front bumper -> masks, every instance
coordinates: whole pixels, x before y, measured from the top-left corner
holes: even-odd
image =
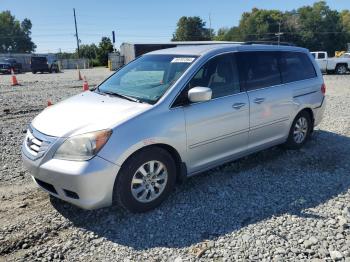
[[[118,166],[97,156],[88,161],[71,161],[55,159],[50,159],[44,162],[45,157],[35,160],[29,158],[25,153],[26,147],[22,145],[22,157],[24,166],[28,169],[37,185],[50,194],[63,200],[85,209],[95,209],[112,205],[113,194],[113,190],[115,178],[119,170]]]

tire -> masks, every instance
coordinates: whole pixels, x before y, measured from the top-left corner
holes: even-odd
[[[337,65],[335,70],[336,74],[338,74],[343,75],[341,74],[346,74],[347,70],[347,66],[343,64],[339,64],[341,65]]]
[[[313,129],[312,125],[313,125],[310,114],[306,111],[302,111],[297,115],[292,124],[287,141],[284,145],[287,149],[300,149],[307,141],[308,140]],[[304,123],[306,123],[306,127],[302,127]],[[302,136],[297,134],[299,133],[304,135]],[[300,128],[297,127],[299,126]]]
[[[38,73],[36,71],[32,71],[33,75],[34,74]]]
[[[116,179],[114,187],[113,198],[120,206],[134,213],[146,212],[159,206],[168,196],[174,187],[176,180],[176,167],[175,162],[171,155],[164,149],[156,147],[151,147],[140,151],[131,156],[123,165]],[[150,164],[153,166],[154,172],[151,172]],[[156,171],[161,168],[158,174],[158,176]],[[140,169],[143,170],[143,175],[140,170]],[[153,173],[154,179],[151,178]],[[154,185],[158,183],[158,187]]]

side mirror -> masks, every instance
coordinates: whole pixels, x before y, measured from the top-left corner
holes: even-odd
[[[202,102],[210,100],[212,96],[212,91],[210,88],[206,87],[194,87],[188,91],[188,98],[190,101],[191,102]]]

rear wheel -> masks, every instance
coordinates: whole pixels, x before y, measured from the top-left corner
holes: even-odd
[[[309,113],[305,111],[303,111],[297,115],[292,124],[287,141],[284,145],[289,149],[298,149],[302,147],[305,144],[309,137],[312,129],[312,122],[311,117]]]
[[[132,212],[144,212],[153,209],[162,203],[167,197],[169,195],[175,184],[176,178],[176,166],[172,156],[162,148],[154,147],[139,151],[129,159],[127,161],[123,166],[118,175],[114,187],[114,199],[123,207]]]
[[[341,65],[337,65],[335,70],[337,74],[345,74],[347,72],[347,68],[346,65],[342,64]]]

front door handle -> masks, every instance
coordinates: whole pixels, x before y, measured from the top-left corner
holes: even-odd
[[[255,98],[254,101],[254,103],[259,104],[263,103],[265,100],[265,98]]]
[[[236,103],[232,105],[233,108],[238,110],[239,109],[243,107],[244,105],[245,107],[245,103]]]

